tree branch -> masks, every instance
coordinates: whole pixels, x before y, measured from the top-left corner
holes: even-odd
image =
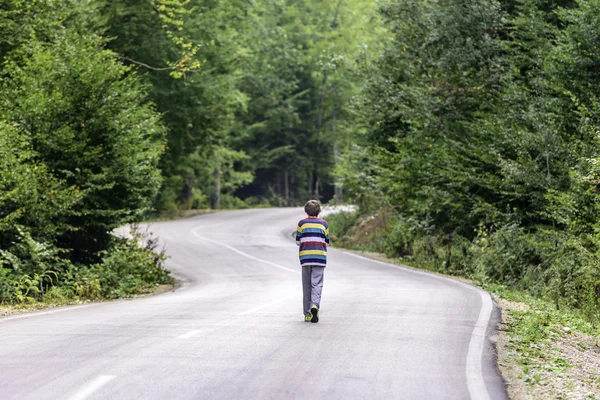
[[[144,67],[152,70],[159,71],[172,70],[176,68],[177,67],[170,66],[172,67],[165,67],[161,68],[153,67],[149,65],[129,58],[124,56],[119,55],[115,55],[116,58],[126,60],[130,62]]]

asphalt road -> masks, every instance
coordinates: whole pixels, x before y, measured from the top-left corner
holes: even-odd
[[[488,338],[493,335],[497,314],[488,294],[470,286],[452,280],[362,258],[342,250],[330,249],[319,324],[303,322],[301,280],[296,246],[289,236],[304,213],[299,209],[265,209],[216,213],[185,220],[152,224],[151,230],[163,240],[171,257],[168,267],[184,280],[179,290],[152,297],[63,308],[34,314],[9,317],[0,320],[0,400],[53,399],[403,399],[507,399],[503,383],[497,372],[494,351]]]

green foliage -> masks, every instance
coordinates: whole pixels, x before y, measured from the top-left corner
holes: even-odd
[[[66,220],[74,214],[72,208],[82,199],[82,194],[74,187],[50,173],[46,164],[38,159],[33,149],[31,136],[21,132],[14,126],[8,124],[4,121],[0,121],[0,248],[7,249],[19,234],[18,227],[30,227],[35,229],[34,236],[39,239],[49,239],[73,229]]]
[[[360,72],[361,61],[376,50],[380,24],[374,8],[375,2],[353,0],[349,1],[285,1],[281,2],[257,1],[248,12],[253,28],[248,30],[248,50],[253,57],[249,58],[240,87],[249,97],[247,109],[237,114],[244,134],[233,145],[252,156],[246,166],[255,171],[254,183],[237,191],[241,197],[255,196],[279,205],[303,204],[307,198],[332,198],[334,181],[333,172],[339,148],[345,146],[354,127],[356,117],[350,106],[353,96],[357,94],[364,79]]]
[[[110,298],[128,297],[137,293],[150,290],[158,284],[171,283],[172,281],[164,267],[165,256],[164,251],[157,251],[157,239],[148,237],[134,228],[129,239],[113,238],[114,243],[110,251],[105,253],[102,263],[93,265],[88,268],[78,271],[75,277],[75,290],[79,296]],[[138,244],[142,241],[146,242],[143,247]]]
[[[89,280],[85,291],[77,290],[82,284],[78,277],[90,275],[95,265],[109,264],[105,271],[119,269],[111,263],[111,253],[116,250],[131,270],[126,275],[137,275],[137,280],[131,278],[128,289],[117,291],[119,295],[129,294],[157,283],[162,270],[162,260],[150,257],[150,251],[145,251],[146,263],[142,268],[142,254],[135,258],[135,243],[121,244],[112,237],[111,231],[122,224],[136,220],[147,212],[160,187],[161,177],[157,166],[164,147],[165,130],[153,105],[146,100],[146,88],[132,70],[118,62],[111,51],[105,49],[106,41],[86,30],[79,7],[71,7],[71,1],[38,0],[30,2],[11,0],[0,6],[0,207],[0,302],[23,303],[46,300],[61,301],[77,298],[78,292],[88,298],[104,297],[112,292],[110,281]],[[152,266],[157,270],[153,274],[146,273]]]
[[[78,300],[94,300],[110,298],[128,297],[138,293],[151,291],[157,284],[173,283],[164,267],[166,255],[156,247],[158,240],[133,228],[131,237],[126,239],[113,237],[110,250],[104,253],[101,263],[89,265],[73,264],[61,257],[62,252],[50,244],[37,242],[24,232],[21,240],[12,247],[10,251],[0,250],[0,303],[29,303],[41,301],[57,304]]]
[[[300,2],[185,0],[152,1],[142,0],[94,0],[76,10],[87,22],[77,29],[95,32],[124,64],[129,66],[149,84],[149,93],[166,126],[167,146],[160,165],[165,180],[154,205],[157,210],[171,212],[205,205],[207,199],[212,208],[232,206],[231,197],[253,198],[279,205],[302,203],[309,197],[331,198],[334,184],[333,170],[340,148],[349,145],[349,135],[354,130],[356,116],[350,108],[351,99],[357,94],[364,79],[361,68],[365,61],[375,55],[380,45],[381,26],[374,0],[319,1]]]
[[[96,39],[85,39],[72,34],[66,34],[50,45],[32,44],[36,49],[34,55],[19,65],[18,60],[11,63],[2,96],[5,119],[12,122],[18,132],[30,135],[33,149],[52,174],[83,193],[77,213],[67,220],[78,230],[76,234],[65,234],[62,238],[66,248],[76,248],[82,252],[81,257],[94,254],[106,248],[109,231],[142,215],[148,208],[160,185],[160,174],[156,167],[161,152],[163,131],[158,118],[151,105],[140,102],[144,92],[136,77],[126,74],[128,69],[114,61],[110,52],[97,50],[101,43]]]
[[[345,148],[336,166],[335,172],[338,182],[343,188],[345,195],[352,200],[364,212],[375,210],[382,202],[383,194],[384,190],[379,183],[378,177],[382,171],[377,164],[371,162],[372,156],[366,146],[362,146],[352,143]]]
[[[3,277],[0,287],[0,302],[13,301],[21,303],[26,302],[31,302],[42,299],[49,288],[58,283],[62,276],[70,271],[72,265],[60,255],[65,252],[47,243],[35,241],[28,232],[18,229],[18,238],[8,250],[0,250],[0,271],[2,271]]]
[[[330,214],[325,217],[328,223],[331,239],[334,244],[348,234],[357,221],[360,215],[358,212],[335,212],[337,213]]]
[[[7,0],[0,7],[0,240],[2,301],[125,296],[163,280],[161,260],[110,234],[116,227],[138,220],[153,211],[175,213],[193,209],[303,204],[310,197],[340,201],[346,196],[359,205],[361,213],[331,215],[332,233],[341,245],[358,232],[372,241],[362,245],[434,270],[471,276],[485,284],[496,282],[549,298],[556,307],[576,307],[596,321],[600,312],[599,165],[600,100],[594,88],[598,86],[600,4],[592,0],[536,1],[459,0],[384,2],[365,0],[296,1],[134,0],[72,2],[68,0]]]
[[[190,1],[99,1],[99,14],[105,16],[92,27],[102,35],[110,38],[107,44],[123,62],[134,67],[149,85],[150,95],[162,117],[167,130],[167,147],[160,166],[165,179],[161,191],[154,204],[158,211],[171,211],[190,208],[196,204],[205,204],[198,198],[205,197],[214,202],[213,197],[221,194],[216,181],[227,195],[230,187],[243,185],[247,178],[239,180],[238,172],[246,176],[252,171],[241,168],[240,161],[223,173],[218,180],[214,179],[215,172],[220,170],[220,154],[237,150],[243,159],[243,149],[234,149],[232,143],[239,134],[235,113],[245,109],[249,97],[238,88],[243,75],[240,67],[247,60],[244,33],[249,26],[243,17],[249,6],[248,2]],[[169,20],[165,26],[165,17]]]
[[[365,214],[381,205],[394,210],[382,237],[374,234],[373,242],[379,250],[428,268],[471,276],[484,283],[498,282],[551,299],[556,307],[577,307],[595,322],[600,318],[600,298],[598,224],[598,97],[592,88],[598,84],[597,29],[598,4],[593,1],[542,2],[525,0],[513,2],[443,0],[436,2],[411,1],[381,4],[381,13],[393,37],[380,58],[371,63],[369,78],[356,107],[365,122],[355,135],[355,145],[347,148],[337,173]]]

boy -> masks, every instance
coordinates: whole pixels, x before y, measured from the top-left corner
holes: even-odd
[[[303,304],[305,321],[315,323],[319,322],[319,311],[323,282],[324,269],[326,265],[327,245],[330,243],[329,238],[328,225],[326,221],[318,217],[321,210],[319,203],[315,200],[311,200],[306,203],[304,209],[308,217],[298,222],[296,237],[296,242],[299,247],[299,256],[302,269],[303,299]]]

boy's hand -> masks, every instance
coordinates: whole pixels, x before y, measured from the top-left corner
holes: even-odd
[[[296,232],[296,242],[297,246],[300,246],[301,241],[300,240],[302,235],[300,231],[300,227],[298,224]]]

